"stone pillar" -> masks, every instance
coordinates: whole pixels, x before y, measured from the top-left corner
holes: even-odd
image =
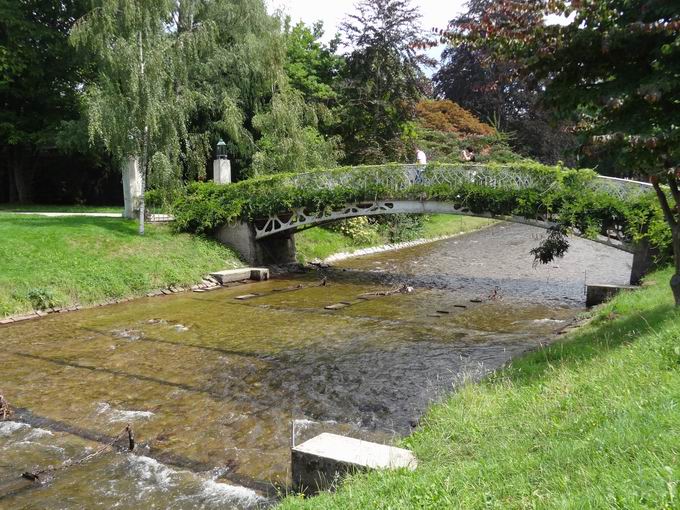
[[[633,260],[631,270],[630,285],[639,285],[643,276],[644,276],[651,270],[655,268],[655,258],[658,254],[658,251],[651,247],[647,239],[643,239],[643,240],[635,244],[634,249]]]
[[[235,250],[247,263],[255,265],[282,265],[296,262],[296,251],[294,238],[292,233],[269,237],[259,240],[255,240],[255,232],[252,226],[244,222],[238,222],[221,227],[217,233],[218,240]]]
[[[214,183],[219,184],[227,184],[231,183],[231,170],[230,161],[227,159],[215,159],[213,165],[213,179]]]
[[[139,214],[140,204],[142,193],[142,183],[140,167],[138,158],[130,157],[123,162],[122,171],[122,178],[124,198],[124,217],[130,219],[136,218]]]

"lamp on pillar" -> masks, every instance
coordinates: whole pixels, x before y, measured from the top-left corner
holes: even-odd
[[[217,184],[226,184],[231,183],[231,171],[230,162],[227,156],[227,147],[225,142],[221,139],[220,139],[216,147],[216,158],[213,164],[213,181]]]
[[[216,151],[216,159],[227,159],[227,152],[226,143],[221,139],[220,139],[217,144]]]

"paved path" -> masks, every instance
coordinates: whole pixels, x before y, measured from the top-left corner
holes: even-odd
[[[5,211],[8,213],[22,215],[37,215],[49,217],[71,217],[69,216],[96,217],[121,218],[123,213],[115,213],[79,212],[31,212],[21,211],[23,212]]]
[[[24,211],[20,212],[8,211],[1,211],[9,214],[26,215],[37,215],[47,217],[90,217],[113,218],[122,218],[122,213],[88,212],[50,212],[38,211],[32,212]],[[153,222],[168,222],[174,219],[173,215],[161,214],[150,214],[148,221]]]

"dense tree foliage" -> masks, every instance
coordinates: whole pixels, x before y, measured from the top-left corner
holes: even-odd
[[[426,128],[465,135],[490,135],[495,133],[495,130],[490,126],[481,122],[469,112],[462,108],[457,104],[448,100],[423,100],[418,103],[416,107],[417,116],[420,123]]]
[[[339,41],[337,35],[328,46],[320,41],[324,33],[323,25],[320,21],[309,27],[301,22],[292,27],[287,19],[285,31],[287,57],[285,65],[285,70],[292,87],[302,92],[306,101],[324,102],[328,107],[337,100],[336,82],[344,67],[345,60],[337,52]]]
[[[680,1],[634,0],[599,0],[595,2],[548,2],[541,0],[522,2],[503,0],[491,4],[480,19],[465,26],[455,26],[445,36],[452,40],[464,41],[520,63],[528,76],[543,83],[546,101],[562,116],[579,115],[579,131],[588,135],[591,143],[620,152],[619,160],[639,175],[649,176],[672,232],[676,271],[671,283],[677,304],[680,305],[680,153]],[[564,16],[565,24],[547,25],[544,18],[549,14]]]
[[[348,57],[341,85],[341,98],[340,122],[348,163],[371,163],[412,160],[414,148],[410,123],[414,120],[416,104],[426,90],[426,82],[421,66],[428,64],[428,59],[417,49],[423,43],[422,32],[419,26],[420,14],[407,0],[365,0],[357,5],[357,14],[348,16],[347,20],[341,25],[344,41],[352,50]]]
[[[311,28],[300,22],[292,28],[287,19],[283,31],[286,54],[283,74],[279,79],[269,105],[253,118],[253,126],[259,135],[252,163],[252,172],[256,175],[283,172],[305,171],[314,168],[335,166],[342,153],[339,137],[332,134],[337,119],[334,110],[337,100],[337,92],[333,89],[344,60],[334,53],[334,43],[329,47],[319,41],[323,34],[323,25],[319,22]]]
[[[201,53],[186,53],[184,74],[179,79],[184,91],[191,95],[194,107],[188,119],[189,136],[184,142],[184,179],[206,179],[206,165],[212,158],[216,142],[222,137],[226,142],[235,178],[247,176],[255,149],[256,132],[253,126],[253,118],[270,103],[275,85],[284,77],[285,47],[278,19],[269,15],[263,0],[182,0],[178,5],[187,7],[188,13],[180,17],[186,21],[178,25],[178,32],[194,31],[211,26],[209,45],[201,47]]]
[[[553,164],[559,161],[576,162],[577,139],[569,129],[572,125],[572,118],[556,120],[543,102],[542,84],[534,82],[531,77],[521,73],[521,65],[506,55],[494,54],[485,47],[463,40],[446,49],[442,56],[442,65],[433,78],[436,94],[453,101],[470,110],[483,120],[493,123],[497,129],[511,133],[511,145],[521,153],[547,163]],[[478,25],[486,16],[493,15],[498,19],[507,14],[501,11],[494,11],[492,0],[470,0],[467,11],[450,22],[452,28],[463,30],[470,26]]]
[[[57,2],[46,0],[0,0],[0,154],[6,167],[9,185],[9,197],[10,201],[29,202],[34,198],[32,182],[35,174],[47,170],[39,167],[40,157],[59,146],[60,138],[65,128],[74,126],[64,122],[77,120],[79,116],[77,87],[82,81],[86,70],[82,65],[81,55],[73,51],[68,45],[68,33],[74,21],[86,11],[85,0],[68,0]]]
[[[261,133],[261,137],[257,142],[252,167],[255,175],[284,172],[299,172],[317,168],[326,168],[335,166],[342,154],[338,137],[325,137],[317,130],[318,122],[315,108],[306,103],[302,94],[296,90],[285,86],[274,95],[268,110],[254,117],[254,127]]]

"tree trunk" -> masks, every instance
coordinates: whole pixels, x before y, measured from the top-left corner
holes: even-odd
[[[651,180],[665,218],[671,230],[675,273],[671,279],[670,284],[674,297],[676,307],[680,307],[680,218],[678,214],[680,211],[680,192],[675,174],[669,174],[668,179],[669,188],[674,200],[674,207],[671,206],[664,190],[661,189],[658,177],[652,176]]]
[[[139,234],[144,236],[145,232],[145,199],[146,173],[147,159],[148,157],[146,141],[145,140],[144,155],[140,170],[141,192],[139,199]]]
[[[11,160],[10,152],[8,149],[7,153],[6,164],[6,168],[8,183],[8,202],[13,203],[17,202],[18,198],[15,185],[14,178],[13,165],[10,160]]]
[[[677,225],[672,228],[672,238],[674,257],[675,274],[671,278],[670,284],[674,297],[676,306],[680,307],[680,225]]]
[[[35,166],[33,162],[27,161],[26,155],[24,151],[21,147],[16,147],[12,150],[12,154],[9,171],[12,177],[9,181],[14,183],[14,187],[16,191],[16,199],[18,203],[25,204],[32,203],[34,197],[33,190],[33,180],[35,173]]]
[[[146,177],[148,162],[149,127],[145,124],[144,128],[143,139],[143,146],[141,166],[140,170],[141,178],[140,208],[139,215],[139,234],[144,236],[145,230],[145,197]],[[139,54],[140,74],[141,80],[143,83],[145,76],[145,64],[143,46],[142,31],[138,32],[138,46]]]

